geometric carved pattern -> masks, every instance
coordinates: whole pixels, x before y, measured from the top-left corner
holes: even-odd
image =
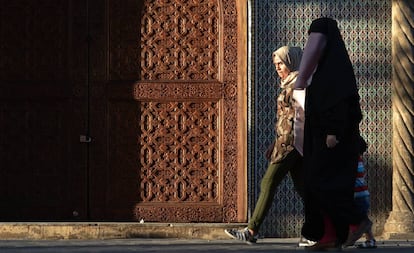
[[[89,149],[91,156],[89,167],[84,163],[87,159],[59,164],[67,168],[76,167],[77,176],[88,176],[82,180],[71,180],[68,173],[62,174],[68,182],[84,186],[89,178],[90,193],[84,196],[79,194],[73,199],[83,204],[88,202],[78,196],[90,199],[91,217],[114,219],[111,213],[129,218],[132,201],[136,206],[135,213],[137,217],[168,221],[199,221],[222,222],[240,221],[243,217],[240,203],[242,198],[237,191],[244,182],[238,181],[238,174],[244,171],[239,162],[243,158],[239,149],[238,120],[242,117],[238,69],[238,37],[237,0],[195,0],[189,1],[167,0],[160,1],[126,0],[90,1],[84,5],[79,1],[58,0],[36,2],[24,0],[20,1],[1,1],[7,8],[1,7],[0,36],[10,38],[1,42],[1,57],[0,75],[2,80],[59,81],[45,86],[54,99],[67,99],[68,104],[59,104],[59,112],[77,108],[70,117],[72,124],[59,138],[70,143],[61,147],[70,150],[74,153],[62,152],[71,159]],[[182,160],[170,165],[181,179],[173,178],[169,173],[165,178],[176,181],[166,185],[175,187],[175,196],[163,203],[149,198],[143,199],[135,187],[141,185],[142,178],[150,178],[147,182],[161,184],[163,179],[151,179],[149,173],[154,172],[146,166],[152,161],[140,158],[141,129],[138,105],[155,120],[164,119],[177,126],[190,124],[185,135],[174,134],[175,142],[165,154],[186,160],[193,168],[180,169]],[[198,123],[181,121],[173,118],[174,109],[159,108],[154,112],[148,110],[154,106],[170,106],[177,103],[177,112],[189,118],[192,112],[202,114]],[[43,98],[43,84],[28,90],[12,82],[12,87],[24,94],[39,94],[40,100],[34,100],[32,96],[27,96],[30,101],[39,101]],[[93,142],[97,145],[83,145],[72,136],[85,133],[88,127],[94,135]],[[157,137],[167,137],[159,133],[146,133],[152,138],[148,144],[154,145]],[[15,114],[22,124],[27,124],[28,115]],[[199,130],[198,140],[179,140],[189,134],[195,136]],[[31,132],[26,135],[31,143],[38,137]],[[55,140],[53,132],[40,141]],[[154,190],[155,196],[166,196],[164,192]],[[206,128],[196,125],[205,123],[212,124]],[[165,157],[150,157],[162,162]],[[25,15],[14,15],[13,9]],[[86,124],[85,120],[89,115],[91,124]],[[86,190],[86,186],[82,188],[73,187],[79,191]],[[182,152],[192,152],[189,158]],[[46,168],[38,165],[35,171]],[[49,125],[43,120],[36,123]],[[2,96],[9,97],[2,89]],[[118,197],[120,202],[110,201]],[[33,211],[29,208],[24,208],[28,213]],[[22,100],[25,106],[31,104]],[[87,100],[91,106],[84,106]],[[170,130],[163,125],[163,131]],[[130,193],[126,199],[124,192]],[[59,38],[50,39],[57,34]]]
[[[219,103],[212,101],[204,102],[141,102],[140,129],[141,127],[140,144],[141,171],[139,176],[141,189],[141,203],[145,204],[149,202],[188,203],[198,203],[209,202],[218,203],[219,189],[219,144],[218,119]]]
[[[206,0],[197,0],[184,2],[179,0],[168,0],[164,1],[145,1],[143,15],[141,21],[141,80],[217,80],[218,76],[219,43],[218,36],[219,32],[218,13],[218,5],[216,1]]]
[[[243,42],[238,41],[238,24],[237,20],[238,12],[237,5],[235,0],[223,0],[218,3],[220,14],[220,23],[221,29],[219,29],[221,35],[216,35],[223,40],[219,43],[224,47],[219,53],[220,57],[220,70],[223,81],[223,111],[221,116],[223,129],[223,142],[220,146],[223,153],[222,165],[223,169],[220,171],[223,176],[223,195],[222,193],[223,203],[222,209],[223,217],[222,222],[237,222],[245,221],[244,206],[240,204],[240,198],[236,197],[244,193],[244,189],[238,188],[245,185],[244,178],[244,172],[242,164],[239,163],[239,158],[242,153],[241,147],[238,144],[238,139],[242,122],[238,122],[239,116],[243,114],[238,96],[241,91],[239,86],[243,84],[238,78],[238,59],[246,55],[237,55],[238,47],[244,47]]]
[[[232,0],[215,1],[209,0],[181,1],[175,0],[143,1],[140,36],[140,81],[133,84],[132,93],[117,94],[121,97],[132,97],[141,103],[140,139],[141,147],[139,175],[141,190],[134,211],[136,219],[151,221],[186,222],[192,221],[205,222],[228,222],[244,220],[239,199],[237,193],[240,186],[238,173],[242,171],[238,166],[239,153],[238,146],[238,117],[239,113],[238,93],[237,52],[238,42],[236,1]],[[152,121],[157,122],[157,128],[151,128]]]
[[[222,98],[223,88],[223,84],[219,82],[210,82],[167,82],[169,83],[161,82],[139,82],[134,85],[133,90],[133,95],[136,100],[148,100],[148,99],[157,101],[163,99],[175,100],[190,99],[213,99],[217,100]],[[129,91],[128,93],[120,96],[127,97],[131,95]]]

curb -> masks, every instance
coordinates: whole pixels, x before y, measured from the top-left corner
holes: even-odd
[[[0,236],[1,240],[30,240],[67,239],[112,239],[135,238],[172,238],[217,240],[228,239],[228,236],[224,233],[224,229],[229,228],[244,228],[247,224],[235,223],[157,223],[101,222],[79,222],[75,223],[55,222],[48,222],[44,223],[34,222],[12,222],[8,223],[0,223]]]

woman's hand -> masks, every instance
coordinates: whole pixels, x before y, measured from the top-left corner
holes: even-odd
[[[336,135],[327,135],[326,142],[327,147],[329,148],[333,148],[340,142],[336,139]]]

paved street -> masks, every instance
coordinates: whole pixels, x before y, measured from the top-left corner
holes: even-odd
[[[260,240],[257,244],[252,246],[232,240],[217,240],[213,241],[201,240],[161,239],[125,239],[103,240],[37,240],[33,241],[21,240],[0,240],[0,253],[19,253],[23,252],[38,253],[45,253],[52,252],[61,253],[74,252],[78,253],[83,252],[88,253],[105,252],[116,253],[139,252],[164,253],[175,252],[185,253],[220,252],[236,252],[241,253],[254,252],[258,253],[277,252],[300,252],[305,250],[296,246],[297,238],[283,239],[268,238]],[[405,253],[414,252],[414,241],[378,241],[378,249],[366,249],[346,248],[342,252],[367,252],[388,253],[392,252]]]

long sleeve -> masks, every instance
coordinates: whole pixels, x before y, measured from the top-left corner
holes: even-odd
[[[293,106],[295,110],[294,127],[294,142],[293,144],[296,150],[303,156],[303,151],[304,133],[305,111],[304,113],[305,108],[304,103],[305,105],[305,97],[306,91],[304,90],[294,90],[293,93]]]
[[[338,140],[339,139],[343,136],[346,123],[347,119],[346,120],[347,110],[347,105],[343,100],[335,106],[331,108],[321,115],[321,126],[324,131],[326,135],[336,135]]]
[[[326,36],[321,33],[311,33],[306,44],[300,65],[299,70],[299,74],[296,82],[294,88],[297,89],[302,89],[306,88],[309,84],[308,80],[310,79],[316,68],[318,64],[320,58],[326,45]]]

